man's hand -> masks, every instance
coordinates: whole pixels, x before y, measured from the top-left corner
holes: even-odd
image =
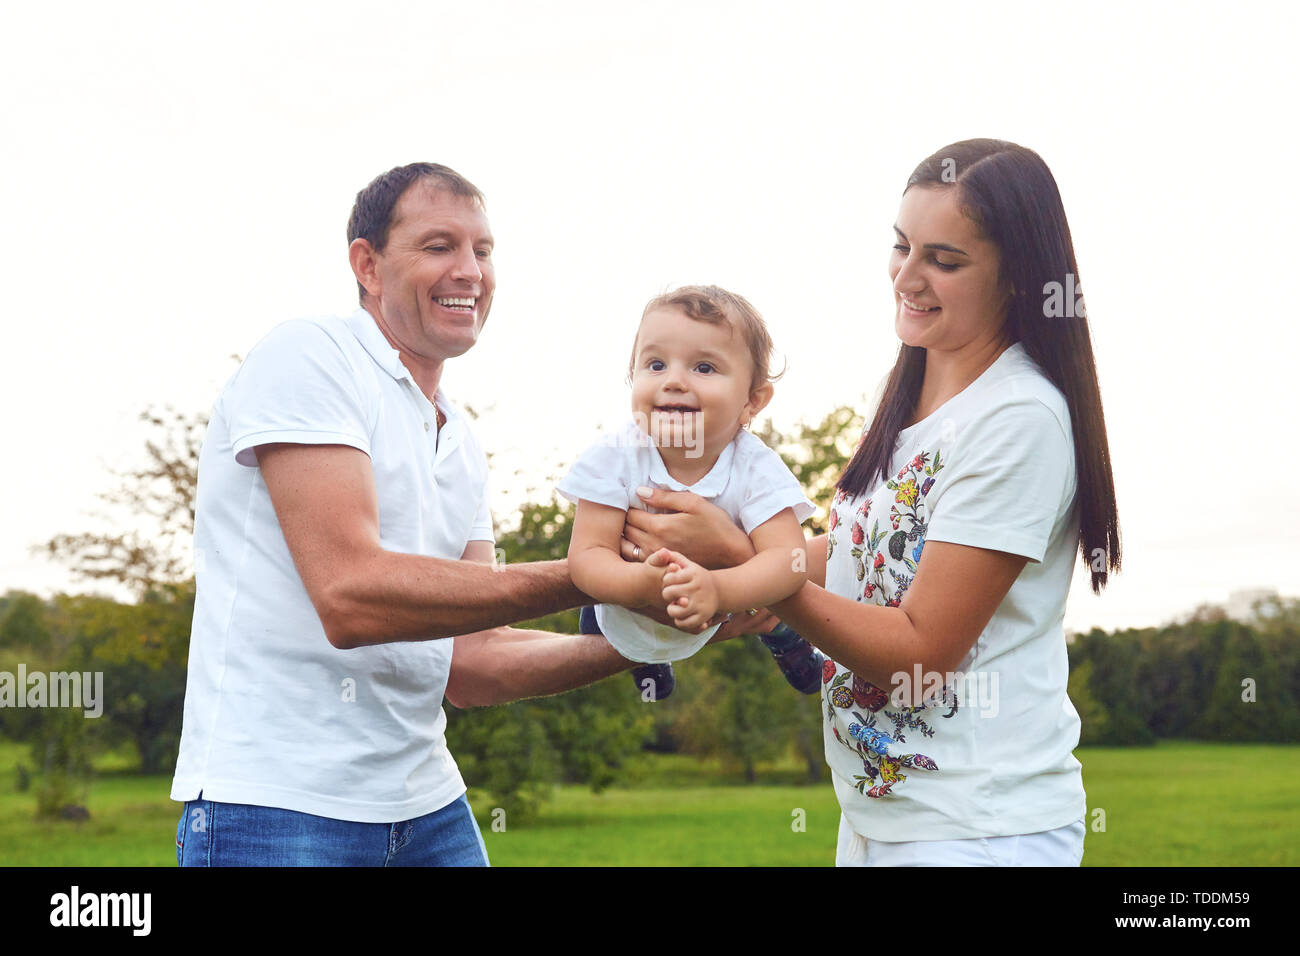
[[[644,560],[651,554],[665,547],[687,556],[704,567],[714,569],[733,567],[746,561],[756,553],[748,535],[735,525],[727,513],[709,501],[690,492],[677,492],[646,488],[637,491],[648,506],[673,513],[654,514],[638,509],[628,509],[619,551],[626,560]]]

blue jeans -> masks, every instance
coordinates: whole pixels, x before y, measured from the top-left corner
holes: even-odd
[[[363,823],[333,819],[284,809],[209,801],[200,796],[197,800],[186,802],[176,831],[177,865],[186,867],[227,866],[489,866],[485,845],[465,795],[439,810],[411,820],[394,823]]]

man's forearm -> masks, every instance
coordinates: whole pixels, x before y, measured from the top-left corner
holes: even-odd
[[[325,597],[316,604],[330,642],[338,647],[349,648],[398,641],[426,640],[480,632],[589,603],[585,595],[572,584],[565,560],[491,567],[471,561],[449,560],[382,551],[359,563],[326,588]]]
[[[527,698],[554,695],[584,686],[629,668],[634,663],[619,655],[602,635],[568,635],[505,627],[456,637],[446,699],[458,708],[494,705]]]

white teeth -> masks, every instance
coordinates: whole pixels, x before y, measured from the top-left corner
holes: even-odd
[[[904,304],[910,309],[917,311],[935,311],[939,307],[924,307],[916,304],[904,297],[901,297]]]
[[[447,307],[466,307],[473,308],[476,303],[476,299],[471,297],[467,298],[461,298],[446,297],[434,299],[438,304]]]

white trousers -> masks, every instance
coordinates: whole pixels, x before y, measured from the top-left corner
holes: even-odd
[[[1053,830],[1020,835],[950,840],[895,842],[869,840],[854,831],[842,813],[840,823],[836,856],[836,866],[1079,866],[1082,860],[1086,827],[1082,820]]]

